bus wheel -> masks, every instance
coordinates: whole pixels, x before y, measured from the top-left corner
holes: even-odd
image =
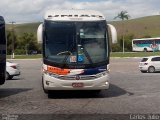
[[[145,49],[142,51],[147,52],[147,48],[143,48]]]
[[[149,74],[150,73],[154,73],[155,72],[155,68],[152,66],[151,65],[148,69]]]
[[[93,90],[93,93],[97,95],[100,94],[101,90]]]

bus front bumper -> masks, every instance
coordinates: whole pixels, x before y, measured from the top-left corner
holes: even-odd
[[[54,77],[52,77],[46,74],[45,73],[42,77],[43,81],[43,86],[45,90],[99,90],[108,89],[109,87],[109,76],[108,74],[98,78],[90,80],[64,80],[58,79]]]

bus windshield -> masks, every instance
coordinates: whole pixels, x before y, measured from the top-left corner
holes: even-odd
[[[109,52],[108,48],[108,44],[106,34],[106,21],[88,22],[63,22],[45,21],[45,27],[44,34],[45,38],[44,45],[44,58],[55,63],[62,64],[75,65],[79,64],[80,65],[91,65],[99,63],[103,63],[104,64],[108,59],[109,58],[108,53]]]

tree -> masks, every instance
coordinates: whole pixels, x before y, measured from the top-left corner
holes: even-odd
[[[124,20],[128,20],[130,17],[130,16],[127,11],[122,11],[119,13],[118,14],[114,19],[117,19],[118,18],[122,20],[122,25],[123,31],[122,37],[123,43],[123,54],[124,52],[124,21],[123,23]]]
[[[19,36],[18,44],[18,48],[17,49],[22,50],[24,51],[22,52],[27,54],[33,51],[38,51],[39,49],[38,42],[37,44],[36,38],[33,33],[24,33],[20,38]]]
[[[12,36],[12,32],[11,31],[7,31],[7,54],[12,54],[13,44],[12,38],[13,40],[14,38],[14,47],[16,50],[18,42],[17,40],[17,37],[14,33],[13,35],[13,39]]]
[[[127,11],[122,11],[119,13],[118,14],[114,19],[117,19],[118,18],[122,20],[123,22],[126,18],[127,21],[130,17],[130,16]]]

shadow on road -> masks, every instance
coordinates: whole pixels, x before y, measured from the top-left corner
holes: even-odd
[[[130,96],[130,95],[134,95],[134,94],[127,91],[115,85],[111,84],[110,83],[110,88],[107,90],[102,90],[100,93],[96,91],[53,91],[48,94],[48,98],[59,99],[69,99],[80,98],[84,99],[82,98],[106,98],[117,97],[122,95],[127,94]]]
[[[17,81],[22,79],[20,78],[14,78],[10,79],[7,79],[7,81]]]
[[[5,81],[13,81],[24,80],[24,78],[18,77],[13,77],[12,79],[8,79]]]
[[[0,89],[0,99],[3,98],[13,95],[18,94],[22,92],[25,92],[31,90],[33,89],[27,89],[23,88],[25,89],[21,88],[7,88],[3,89],[4,88]]]
[[[126,94],[129,96],[134,95],[134,93],[132,93],[121,88],[115,85],[111,84],[110,83],[110,87],[107,91],[106,89],[106,94],[105,92],[104,96],[109,97],[116,97]],[[103,94],[102,93],[102,95],[103,95]]]

